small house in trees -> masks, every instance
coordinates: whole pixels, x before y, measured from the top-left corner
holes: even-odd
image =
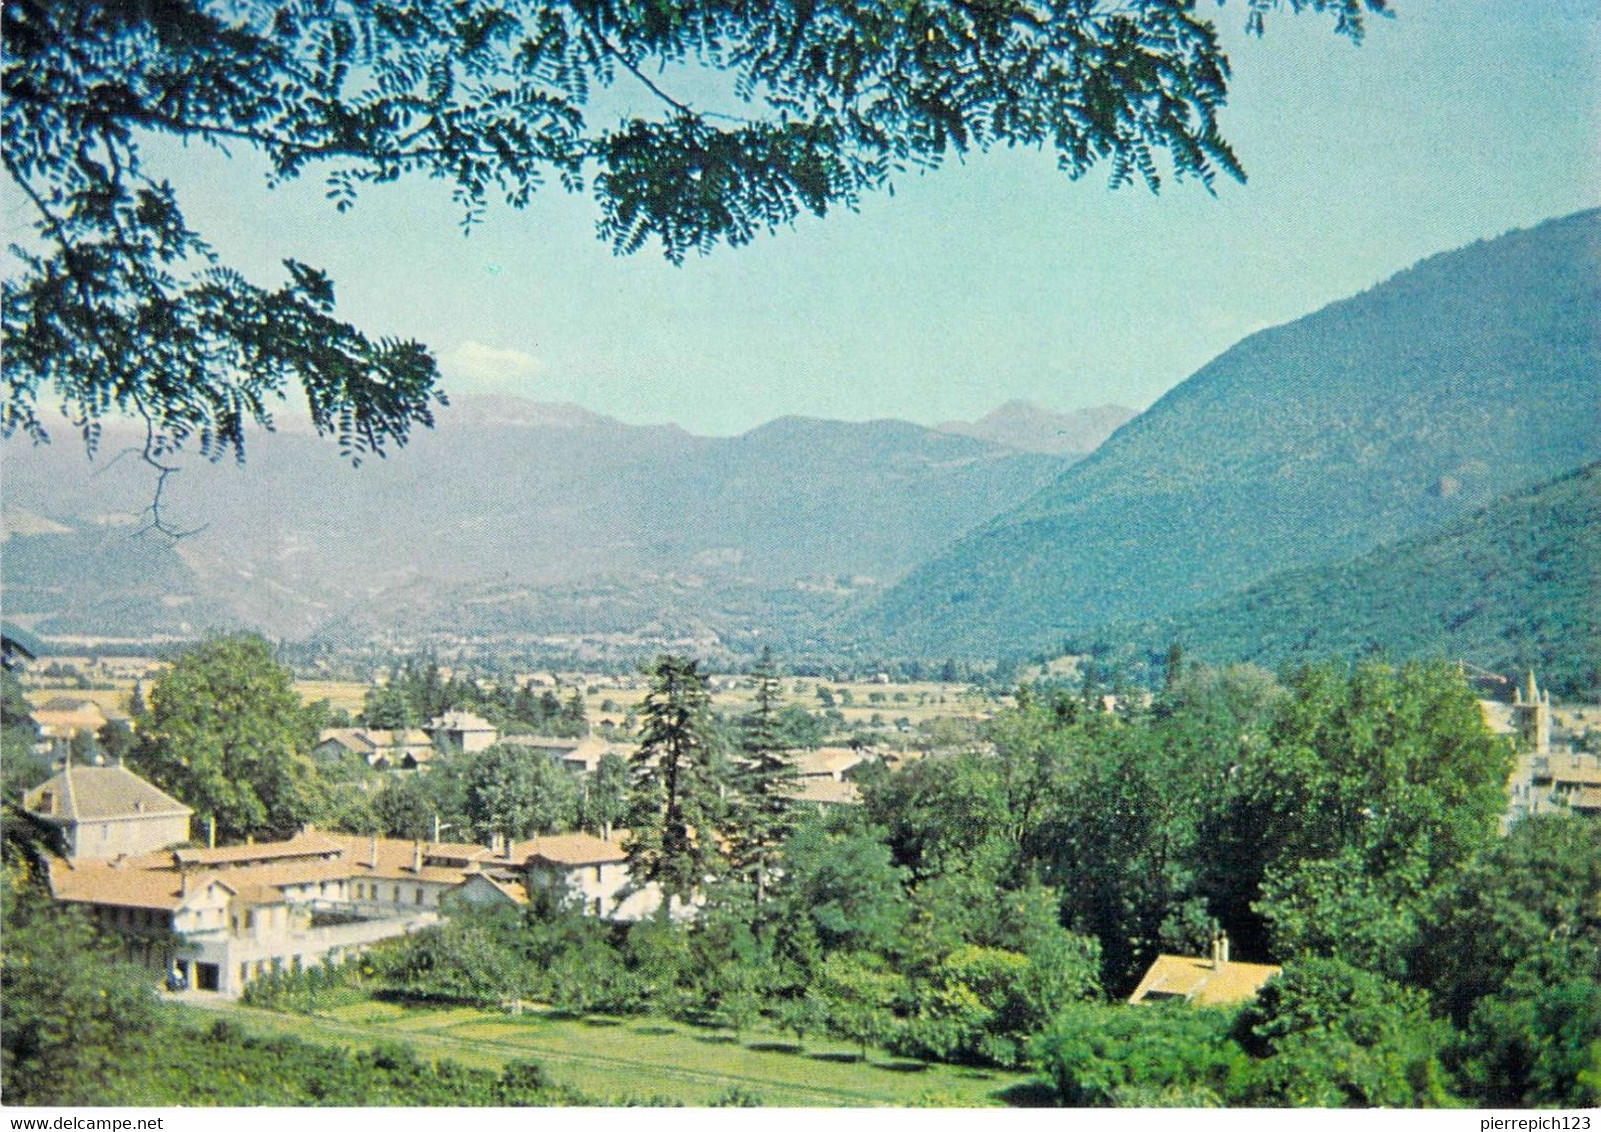
[[[597,736],[578,738],[515,735],[505,737],[501,742],[544,756],[560,767],[575,774],[594,773],[598,768],[601,758],[608,753],[615,754],[626,759],[632,752],[633,748],[625,744],[614,743]]]
[[[1232,961],[1229,955],[1229,942],[1226,934],[1218,934],[1212,939],[1211,956],[1204,958],[1159,954],[1128,1001],[1131,1005],[1176,1000],[1203,1006],[1234,1006],[1253,1000],[1266,982],[1282,971],[1279,966]]]
[[[498,730],[486,720],[469,711],[453,709],[431,721],[425,729],[435,743],[445,742],[466,753],[475,753],[494,745],[498,738]]]
[[[510,905],[521,906],[530,903],[526,888],[521,882],[506,880],[483,872],[470,872],[452,892],[456,898],[470,904],[478,906]]]
[[[316,746],[312,748],[312,756],[326,762],[336,762],[346,759],[359,758],[375,769],[415,770],[424,767],[432,760],[434,753],[433,741],[428,733],[420,729],[332,728],[321,732]]]
[[[631,891],[626,856],[622,846],[626,833],[616,830],[610,839],[579,833],[539,837],[514,845],[508,855],[514,860],[523,860],[529,889],[556,890],[580,902],[585,915],[632,922],[655,915],[663,900],[659,887],[653,883]]]
[[[92,700],[75,697],[57,696],[32,709],[31,714],[42,738],[68,740],[77,734],[94,734],[112,721],[128,722],[129,718],[125,713],[111,709],[104,709]]]
[[[871,752],[849,747],[825,747],[798,753],[793,760],[797,777],[803,779],[815,778],[843,782],[848,772],[872,757]]]
[[[33,819],[58,830],[68,858],[106,858],[144,853],[189,840],[192,809],[121,766],[69,766],[23,795],[23,808]]]

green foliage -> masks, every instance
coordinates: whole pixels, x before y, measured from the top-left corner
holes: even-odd
[[[54,905],[45,894],[29,884],[26,875],[9,862],[0,878],[0,897],[4,902],[4,947],[0,951],[0,998],[4,1004],[4,1026],[0,1028],[0,1078],[8,1105],[63,1105],[108,1104],[108,1094],[128,1072],[128,1066],[164,1044],[158,1008],[148,974],[114,962],[115,948],[101,939],[78,910]]]
[[[506,924],[496,924],[491,916],[456,915],[441,924],[409,934],[393,946],[373,952],[377,977],[388,990],[407,997],[453,1001],[476,1005],[495,1005],[524,998],[533,984],[534,973],[509,944]]]
[[[869,954],[840,952],[828,957],[817,971],[818,981],[815,990],[828,1033],[859,1045],[862,1060],[867,1061],[869,1047],[893,1036],[897,1023],[893,1007],[906,993],[906,978],[892,969],[880,959]]]
[[[737,1085],[728,1088],[711,1102],[711,1107],[738,1107],[742,1108],[757,1107],[766,1107],[766,1103],[761,1094]]]
[[[582,789],[578,813],[578,823],[582,828],[601,836],[624,820],[628,811],[629,768],[627,760],[618,755],[608,752],[599,759],[595,770]]]
[[[216,638],[182,653],[150,688],[148,710],[140,731],[136,762],[141,773],[195,809],[198,818],[215,817],[219,839],[288,836],[315,814],[317,771],[306,753],[314,741],[287,669],[276,663],[267,642],[253,635]]]
[[[1453,1054],[1460,1064],[1458,1075],[1464,1091],[1483,1107],[1539,1107],[1594,1108],[1601,1103],[1601,981],[1577,976],[1564,982],[1531,988],[1520,994],[1502,994],[1479,1000]]]
[[[385,836],[409,839],[430,839],[433,834],[433,818],[438,811],[435,799],[422,779],[415,775],[402,778],[388,777],[372,799],[373,813],[380,830]]]
[[[956,755],[947,757],[923,759],[870,785],[864,792],[864,806],[871,821],[885,826],[896,864],[908,870],[913,881],[956,869],[975,846],[992,837],[1003,837],[1011,832],[1001,778],[1001,766],[995,760],[971,755]]]
[[[1249,1102],[1269,1106],[1437,1107],[1448,1102],[1438,1057],[1448,1030],[1429,1018],[1426,995],[1334,959],[1309,959],[1286,964],[1282,973],[1270,981],[1238,1017],[1233,1032],[1244,1047],[1262,1061],[1252,1079]]]
[[[1399,976],[1431,892],[1494,837],[1512,761],[1508,744],[1488,733],[1477,704],[1459,671],[1447,665],[1410,665],[1399,669],[1365,663],[1348,676],[1333,668],[1307,669],[1292,681],[1293,694],[1278,718],[1264,776],[1280,799],[1273,810],[1298,809],[1306,817],[1277,833],[1277,856],[1266,861],[1258,909],[1270,923],[1280,952],[1335,955],[1370,969]]]
[[[572,828],[577,820],[578,794],[572,776],[543,755],[511,744],[500,743],[464,757],[466,785],[465,812],[475,838],[482,839],[497,833],[512,841]]]
[[[1412,962],[1419,980],[1458,1024],[1464,1024],[1480,999],[1510,988],[1521,997],[1554,985],[1601,979],[1601,826],[1579,817],[1559,814],[1524,818],[1440,892]]]
[[[912,1008],[897,1042],[897,1049],[941,1060],[967,1061],[1017,1067],[1022,1064],[1028,1039],[1096,984],[1092,953],[1076,971],[1043,969],[1028,954],[968,944],[948,954],[914,987]]]
[[[889,849],[868,831],[847,824],[834,829],[816,821],[801,827],[785,846],[786,869],[774,892],[775,899],[785,910],[787,921],[804,923],[826,949],[868,950],[892,946],[908,913],[903,888],[904,872],[891,863]]]
[[[1202,781],[1188,777],[1188,768],[1174,764],[1147,728],[1116,726],[1096,737],[1069,783],[1048,831],[1044,877],[1062,892],[1062,920],[1072,930],[1098,938],[1102,944],[1103,980],[1109,991],[1120,996],[1131,989],[1155,955],[1163,951],[1195,953],[1207,937],[1208,917],[1194,882],[1196,815]]]
[[[12,799],[50,776],[49,761],[34,754],[35,730],[30,708],[20,681],[12,669],[0,669],[0,796]]]
[[[0,726],[9,727],[20,725],[32,724],[31,708],[26,698],[25,691],[15,671],[9,668],[0,668]]]
[[[404,689],[393,684],[368,689],[365,695],[361,721],[365,727],[397,731],[405,731],[416,727],[425,720],[421,718],[407,696]]]
[[[516,1107],[594,1104],[594,1100],[568,1087],[553,1085],[537,1062],[511,1061],[500,1073],[463,1066],[448,1060],[422,1062],[407,1044],[381,1043],[370,1050],[349,1050],[311,1044],[290,1036],[260,1037],[246,1034],[232,1023],[219,1020],[203,1031],[175,1026],[160,1050],[127,1065],[99,1103],[127,1104],[308,1107],[313,1106]]]
[[[1224,1011],[1162,1006],[1136,1008],[1085,1004],[1066,1009],[1032,1042],[1032,1053],[1043,1075],[1052,1083],[1059,1104],[1074,1107],[1212,1107],[1240,1102],[1249,1059],[1227,1033],[1233,1018]]]
[[[770,650],[765,650],[752,672],[756,693],[752,711],[740,721],[739,758],[730,777],[733,794],[726,826],[730,873],[751,883],[758,903],[782,865],[782,847],[796,827],[794,792],[798,772],[786,753],[779,716],[782,687]]]

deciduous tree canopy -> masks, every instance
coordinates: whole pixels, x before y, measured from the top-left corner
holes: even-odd
[[[316,771],[305,751],[314,739],[288,670],[275,662],[270,647],[259,637],[239,636],[215,639],[184,653],[151,689],[137,755],[138,770],[194,808],[197,820],[215,818],[217,836],[224,841],[251,836],[288,836],[314,813]]]

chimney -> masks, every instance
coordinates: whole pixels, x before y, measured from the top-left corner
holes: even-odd
[[[378,835],[372,833],[370,843],[370,859],[369,864],[372,869],[376,870],[378,867]]]
[[[1214,929],[1211,938],[1211,950],[1210,964],[1213,970],[1221,968],[1223,948],[1221,934]]]
[[[187,900],[189,893],[189,873],[185,870],[181,872],[180,891],[180,897]]]
[[[412,869],[414,873],[420,874],[422,870],[424,857],[422,841],[419,839],[414,841],[414,849]]]
[[[208,849],[216,849],[216,820],[214,815],[208,816],[207,823],[208,828],[207,843]]]

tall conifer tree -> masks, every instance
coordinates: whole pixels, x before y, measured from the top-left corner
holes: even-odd
[[[751,883],[758,904],[780,865],[781,847],[794,830],[796,769],[785,748],[779,720],[781,684],[770,649],[765,649],[753,673],[756,694],[753,710],[741,720],[742,761],[735,778],[735,795],[731,812],[730,851],[732,871]]]
[[[634,829],[624,844],[632,883],[638,887],[654,881],[662,887],[668,912],[674,899],[687,900],[706,878],[718,872],[721,864],[716,834],[723,808],[715,772],[714,734],[709,717],[710,696],[706,680],[693,660],[662,655],[652,668],[652,687],[641,708],[642,742],[631,759],[630,812]]]

